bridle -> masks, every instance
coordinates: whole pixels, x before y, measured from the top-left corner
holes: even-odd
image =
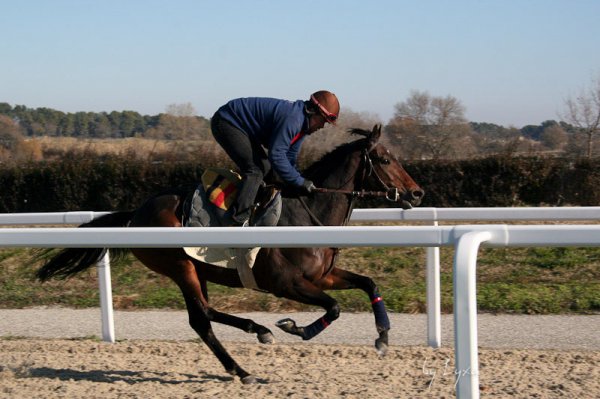
[[[400,197],[399,191],[397,187],[389,187],[381,178],[377,173],[374,166],[374,162],[378,162],[384,164],[388,164],[389,160],[376,156],[371,156],[368,149],[364,149],[362,152],[362,156],[363,172],[359,186],[362,187],[367,177],[374,175],[378,184],[381,186],[384,191],[367,191],[363,189],[356,191],[336,189],[326,188],[317,188],[312,191],[319,193],[337,193],[349,195],[355,198],[378,197],[384,197],[387,201],[397,202]]]
[[[369,191],[362,189],[357,191],[327,188],[317,188],[313,189],[313,193],[333,193],[349,195],[352,199],[357,198],[364,198],[373,197],[371,198],[384,197],[387,201],[397,202],[400,197],[399,191],[397,187],[389,187],[381,178],[377,173],[374,166],[374,162],[379,162],[383,164],[388,164],[389,160],[376,156],[371,156],[368,148],[362,150],[361,156],[362,174],[358,187],[362,187],[367,177],[374,175],[378,184],[380,184],[384,191]],[[300,196],[298,198],[307,213],[316,225],[323,226],[322,222],[319,219],[311,210],[305,202],[304,197]],[[352,200],[343,223],[343,225],[347,224],[350,218],[352,211]]]

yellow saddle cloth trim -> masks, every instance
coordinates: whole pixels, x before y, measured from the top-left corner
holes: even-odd
[[[237,197],[239,187],[242,181],[241,176],[235,172],[227,169],[213,168],[209,168],[202,174],[201,179],[204,189],[210,202],[219,208],[227,211]]]

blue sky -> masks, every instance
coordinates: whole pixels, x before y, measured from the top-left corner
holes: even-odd
[[[384,124],[393,116],[394,105],[406,99],[412,90],[426,91],[435,96],[453,95],[465,105],[468,120],[520,127],[560,118],[566,96],[574,95],[600,75],[600,0],[409,1],[357,0],[250,1],[134,0],[22,0],[18,1],[0,0],[0,102],[37,107],[48,107],[67,112],[129,110],[151,115],[163,112],[168,104],[191,102],[199,115],[210,117],[219,106],[231,98],[253,96],[304,99],[314,90],[327,89],[336,93],[344,107],[377,115]]]

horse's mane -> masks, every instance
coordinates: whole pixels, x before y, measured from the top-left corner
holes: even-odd
[[[331,151],[322,156],[319,160],[315,162],[306,169],[304,174],[309,177],[314,177],[316,173],[322,172],[324,170],[328,170],[338,165],[344,161],[350,153],[354,152],[367,146],[368,138],[364,138],[342,144]],[[366,136],[370,133],[361,129],[350,129],[349,133],[357,135]]]

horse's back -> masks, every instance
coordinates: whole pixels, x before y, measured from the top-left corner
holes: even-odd
[[[137,210],[130,225],[132,227],[181,227],[183,215],[183,204],[189,194],[193,191],[193,187],[173,187],[165,190],[147,199]]]

